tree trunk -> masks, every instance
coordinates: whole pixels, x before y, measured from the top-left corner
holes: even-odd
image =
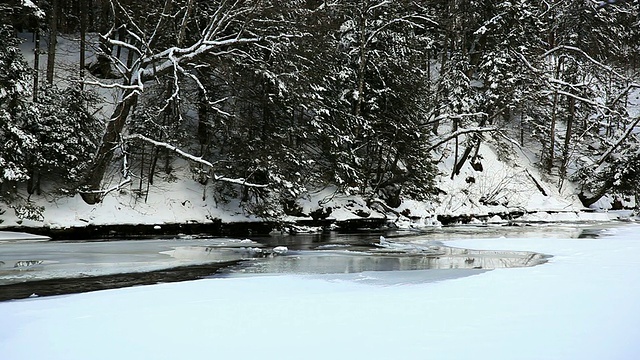
[[[111,78],[111,63],[109,56],[113,53],[106,37],[100,36],[99,50],[96,54],[97,62],[91,66],[90,70],[95,75],[101,78]],[[99,28],[101,34],[108,34],[110,25],[109,19],[110,17],[110,0],[102,0],[101,3]]]
[[[79,8],[80,24],[80,57],[79,62],[80,74],[80,85],[82,90],[84,87],[82,80],[84,80],[85,74],[86,50],[86,41],[87,19],[87,9],[85,7],[87,4],[86,0],[79,0],[80,4]]]
[[[605,195],[610,188],[614,185],[613,180],[606,180],[600,189],[594,194],[590,196],[585,195],[582,191],[578,195],[578,196],[584,207],[588,207],[596,202]]]
[[[198,109],[198,129],[197,127],[198,140],[201,150],[199,155],[204,156],[205,150],[209,145],[208,115],[208,106],[206,97],[203,91],[200,90],[198,93],[198,101],[197,105]]]
[[[469,140],[469,142],[458,162],[454,166],[454,171],[451,178],[452,179],[454,178],[453,174],[459,175],[462,168],[468,159],[471,153],[475,148],[479,147],[481,140],[480,136],[477,134],[473,134]]]
[[[119,139],[127,118],[131,110],[135,106],[138,97],[137,93],[132,90],[126,90],[123,95],[122,99],[117,105],[111,118],[108,123],[100,145],[88,170],[83,183],[86,192],[81,194],[84,201],[91,205],[101,201],[103,194],[99,190],[107,168],[113,157],[115,147]]]
[[[357,97],[354,111],[354,115],[357,117],[361,115],[362,106],[363,100],[364,84],[365,80],[366,58],[366,14],[364,9],[362,9],[361,14],[359,25],[360,36],[359,43],[359,53],[360,57],[358,66],[357,87]]]
[[[570,113],[567,121],[563,153],[562,165],[560,171],[560,178],[563,179],[565,178],[567,170],[567,165],[569,161],[569,150],[571,142],[572,131],[574,119],[575,111],[575,99],[570,97],[569,102],[569,109]]]
[[[39,84],[39,80],[40,48],[40,31],[39,27],[40,27],[39,21],[36,21],[36,26],[34,30],[35,39],[34,56],[34,64],[33,87],[33,102],[37,101]]]
[[[454,165],[454,167],[451,174],[451,180],[453,180],[455,176],[459,171],[458,168],[459,148],[459,138],[457,135],[455,138]],[[458,119],[454,119],[453,127],[453,131],[454,133],[458,131]]]
[[[55,60],[57,41],[57,33],[58,35],[57,26],[58,20],[59,0],[52,0],[52,7],[50,17],[50,23],[49,25],[50,29],[48,49],[47,66],[46,79],[49,84],[53,84],[53,80],[55,67]]]
[[[548,156],[547,159],[546,168],[549,173],[551,172],[555,158],[554,154],[555,150],[555,137],[556,125],[558,113],[558,109],[559,95],[557,90],[554,91],[553,102],[552,115],[550,127],[549,138]],[[560,77],[559,76],[563,60],[564,58],[560,57],[556,66],[556,78]]]

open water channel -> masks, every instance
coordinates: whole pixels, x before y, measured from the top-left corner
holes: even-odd
[[[35,296],[57,295],[138,285],[190,280],[209,277],[250,276],[281,273],[296,274],[351,274],[353,279],[366,280],[366,272],[383,271],[409,281],[435,281],[470,275],[499,268],[519,267],[540,265],[548,261],[549,255],[531,252],[502,250],[483,251],[446,246],[448,240],[467,238],[530,238],[535,237],[594,238],[612,224],[571,225],[441,227],[419,232],[368,232],[345,234],[334,232],[318,234],[276,235],[243,239],[180,236],[173,238],[69,241],[23,240],[0,239],[0,301]],[[411,270],[433,269],[426,278],[423,271],[420,279],[411,278]]]

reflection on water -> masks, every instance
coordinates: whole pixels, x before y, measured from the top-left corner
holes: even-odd
[[[554,224],[519,225],[515,226],[493,225],[476,226],[472,225],[426,228],[419,231],[400,230],[390,231],[376,231],[349,233],[332,232],[290,235],[285,234],[254,238],[254,240],[268,246],[274,246],[283,245],[295,250],[310,250],[325,247],[349,245],[353,246],[372,245],[378,238],[382,234],[392,239],[408,239],[413,242],[445,242],[449,240],[496,238],[593,238],[605,235],[607,231],[620,225],[614,222],[609,223]]]
[[[520,267],[537,265],[546,262],[548,257],[539,253],[508,251],[480,251],[439,246],[431,248],[429,253],[422,254],[416,253],[408,253],[400,251],[388,252],[373,251],[369,252],[339,251],[301,251],[290,253],[284,256],[278,256],[254,259],[228,269],[228,273],[256,274],[261,273],[320,274],[355,273],[370,271],[395,271],[437,269],[482,269],[487,270],[499,268]]]

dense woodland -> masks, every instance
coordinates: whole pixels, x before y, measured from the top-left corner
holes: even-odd
[[[608,192],[635,197],[640,181],[640,141],[636,130],[640,117],[629,109],[630,96],[640,87],[640,5],[638,1],[488,0],[355,0],[351,1],[191,0],[12,0],[0,3],[0,199],[5,203],[28,202],[30,194],[81,194],[88,203],[97,203],[110,191],[127,183],[142,197],[149,185],[173,175],[172,163],[179,158],[191,161],[191,176],[206,187],[214,187],[220,199],[239,198],[253,213],[296,212],[295,200],[309,188],[334,184],[342,193],[383,200],[394,208],[404,199],[430,200],[437,192],[438,162],[454,158],[453,179],[464,165],[479,163],[478,148],[482,142],[492,142],[506,160],[519,147],[534,154],[541,172],[560,185],[568,181],[577,184],[583,204],[588,206]],[[78,42],[78,64],[61,63],[55,56],[59,37]],[[27,63],[18,47],[25,34],[34,41],[35,60]],[[107,93],[116,93],[113,103],[105,107]]]

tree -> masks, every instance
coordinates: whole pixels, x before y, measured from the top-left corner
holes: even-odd
[[[16,29],[12,24],[20,26],[32,27],[32,20],[41,19],[44,15],[40,9],[30,2],[9,1],[0,5],[0,41],[3,45],[0,49],[0,141],[3,145],[0,149],[0,201],[7,202],[12,202],[15,196],[18,182],[25,181],[28,177],[25,159],[35,143],[34,137],[24,131],[20,115],[29,109],[28,99],[31,95],[29,85],[31,70],[25,61],[18,47],[20,42],[16,35]],[[18,209],[19,205],[13,204],[14,209]],[[26,210],[33,208],[25,206]],[[0,215],[5,211],[0,209]]]
[[[46,80],[49,85],[53,84],[55,65],[56,52],[58,33],[58,27],[59,15],[60,9],[59,0],[52,0],[50,5],[52,6],[49,10],[49,35],[48,39],[47,60]]]
[[[29,110],[24,112],[21,116],[25,131],[34,138],[34,145],[29,151],[27,162],[29,173],[28,189],[29,194],[41,191],[40,183],[43,178],[53,184],[57,185],[58,189],[68,194],[77,193],[77,187],[87,167],[86,159],[91,157],[96,150],[98,139],[98,133],[102,130],[102,126],[89,111],[98,101],[97,96],[90,92],[81,90],[77,87],[69,87],[62,89],[52,86],[42,88],[38,100]]]
[[[20,115],[28,106],[26,100],[30,96],[29,85],[31,70],[25,61],[18,47],[19,41],[16,37],[13,29],[10,25],[2,24],[0,28],[0,42],[7,46],[0,50],[0,142],[4,145],[0,149],[0,187],[2,191],[0,197],[4,198],[7,193],[13,191],[13,184],[18,181],[22,181],[28,178],[24,158],[33,146],[35,139],[23,130],[23,124],[20,120]]]
[[[245,1],[217,1],[210,4],[197,4],[203,6],[192,14],[188,6],[181,6],[185,2],[167,0],[162,13],[157,13],[157,18],[152,16],[149,22],[141,23],[131,15],[131,11],[116,1],[115,7],[126,23],[127,42],[112,39],[110,34],[116,32],[115,27],[104,36],[110,44],[121,46],[134,53],[134,58],[131,64],[126,64],[111,54],[102,54],[110,58],[116,73],[120,74],[121,82],[117,84],[99,84],[121,89],[121,95],[112,116],[108,123],[100,145],[84,181],[87,191],[83,193],[83,198],[89,203],[94,203],[100,200],[103,193],[100,189],[104,174],[112,159],[114,146],[119,142],[128,117],[146,86],[151,86],[151,81],[168,75],[173,81],[172,89],[167,100],[167,104],[177,104],[181,98],[180,78],[191,81],[200,87],[201,83],[194,71],[205,57],[243,54],[239,46],[246,44],[258,44],[266,39],[251,32],[251,14],[259,9],[261,2]],[[199,35],[193,38],[186,39],[183,46],[180,34],[187,33],[180,30],[174,31],[185,27],[192,29],[189,33]],[[218,178],[219,180],[251,185],[243,179]],[[276,34],[278,38],[292,36],[289,34]]]
[[[391,204],[397,204],[402,191],[418,197],[427,197],[431,190],[429,184],[434,172],[430,164],[425,141],[425,128],[420,125],[428,110],[424,103],[429,100],[428,74],[425,70],[426,59],[423,51],[431,41],[429,33],[435,22],[424,9],[411,2],[360,1],[325,7],[323,14],[327,22],[318,24],[318,42],[311,42],[309,52],[310,65],[309,72],[313,72],[302,90],[307,104],[305,109],[311,117],[309,124],[313,130],[316,145],[311,148],[323,155],[317,163],[319,173],[331,174],[327,181],[338,185],[343,191],[360,194],[370,198],[382,197]],[[423,187],[411,187],[414,182],[422,182]]]

